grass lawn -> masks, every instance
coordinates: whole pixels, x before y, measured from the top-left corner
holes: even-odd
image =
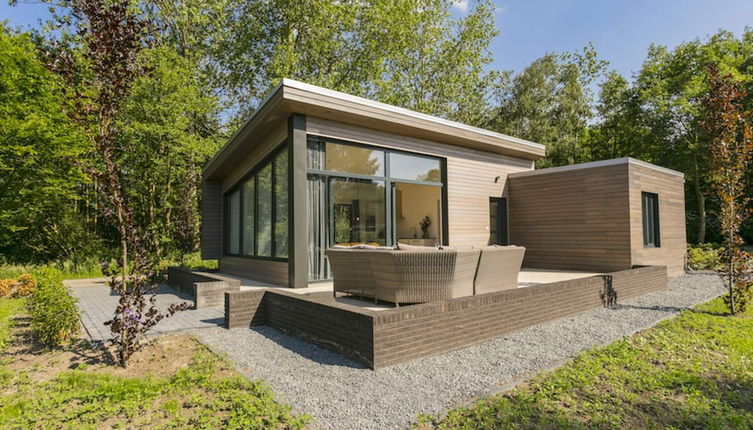
[[[162,337],[137,353],[126,370],[112,365],[108,354],[81,341],[67,348],[53,351],[39,349],[29,337],[22,299],[0,299],[0,428],[57,428],[85,429],[122,428],[192,428],[283,429],[304,427],[308,417],[293,417],[288,407],[275,402],[269,389],[260,382],[251,382],[233,370],[229,364],[209,351],[194,338],[187,335]]]
[[[451,410],[446,417],[438,418],[422,416],[414,426],[419,429],[438,428],[486,429],[491,428],[672,428],[753,429],[753,310],[735,317],[725,316],[725,308],[721,300],[717,299],[662,323],[655,327],[605,347],[582,353],[569,363],[551,372],[541,375],[507,393],[481,400],[469,407]]]

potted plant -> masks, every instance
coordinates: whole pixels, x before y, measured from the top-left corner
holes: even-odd
[[[424,239],[428,239],[429,237],[429,229],[432,223],[432,222],[429,216],[427,214],[421,221],[419,225],[422,232],[422,238]]]

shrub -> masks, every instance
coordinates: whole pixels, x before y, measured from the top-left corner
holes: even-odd
[[[28,297],[34,293],[36,285],[36,281],[30,274],[22,274],[16,279],[0,279],[0,298],[15,298]]]
[[[37,274],[37,289],[27,302],[27,308],[31,316],[31,330],[35,338],[44,345],[52,347],[61,346],[68,343],[78,334],[79,326],[78,310],[76,306],[76,299],[71,296],[67,288],[63,285],[61,273],[54,269],[42,269]]]
[[[721,258],[724,248],[718,245],[707,243],[694,245],[688,245],[688,266],[694,270],[717,270],[720,264]]]
[[[218,269],[218,260],[202,260],[199,251],[187,254],[170,256],[159,261],[157,266],[157,270],[164,273],[171,266],[177,266],[192,270],[210,271]]]

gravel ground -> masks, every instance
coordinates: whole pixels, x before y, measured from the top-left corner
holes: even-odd
[[[474,398],[503,390],[535,373],[552,368],[568,360],[581,350],[603,345],[651,326],[688,308],[722,294],[723,286],[715,274],[690,274],[670,280],[669,289],[624,302],[616,309],[599,309],[577,316],[534,326],[512,334],[457,351],[375,371],[370,370],[339,356],[268,327],[229,330],[214,328],[196,331],[197,335],[214,350],[228,354],[249,377],[264,380],[271,386],[279,400],[292,405],[296,412],[310,414],[315,420],[314,426],[325,429],[405,428],[422,412],[437,415],[450,408],[462,405]]]

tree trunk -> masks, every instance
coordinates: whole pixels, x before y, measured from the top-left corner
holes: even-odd
[[[693,160],[693,186],[697,204],[698,216],[697,239],[698,243],[704,243],[706,234],[706,212],[705,197],[701,189],[699,169],[697,157],[694,153]]]

